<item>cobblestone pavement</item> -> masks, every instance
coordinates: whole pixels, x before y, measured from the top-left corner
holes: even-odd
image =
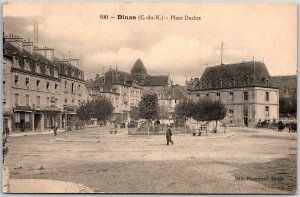
[[[165,136],[128,136],[126,128],[115,134],[109,134],[106,128],[91,128],[84,130],[68,132],[68,136],[61,132],[54,138],[53,134],[43,134],[9,137],[8,141],[9,153],[6,161],[12,179],[45,179],[69,182],[82,185],[96,192],[115,193],[253,193],[267,194],[271,193],[282,194],[296,192],[296,164],[297,134],[285,132],[279,133],[273,130],[262,129],[228,128],[226,133],[210,133],[206,136],[173,135],[174,145],[166,146]],[[77,193],[78,189],[72,192]]]

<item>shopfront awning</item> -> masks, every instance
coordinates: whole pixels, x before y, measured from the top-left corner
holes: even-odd
[[[15,109],[14,112],[20,112],[31,113],[33,112],[29,110]]]

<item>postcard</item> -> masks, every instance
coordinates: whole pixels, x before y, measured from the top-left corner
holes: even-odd
[[[2,192],[7,193],[64,193],[149,194],[295,194],[297,185],[297,5],[292,3],[244,3],[130,2],[5,2],[3,6],[3,73],[2,99],[3,131]]]

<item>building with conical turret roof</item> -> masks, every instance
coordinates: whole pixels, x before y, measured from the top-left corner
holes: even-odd
[[[124,72],[118,69],[114,69],[110,67],[103,75],[100,79],[93,81],[96,83],[89,83],[88,88],[96,95],[94,96],[100,95],[108,97],[112,101],[114,108],[114,119],[118,122],[123,122],[128,123],[130,120],[129,113],[132,107],[137,107],[142,95],[148,93],[155,93],[160,92],[171,84],[170,77],[169,75],[161,75],[153,76],[147,73],[147,70],[140,58],[138,58],[133,65],[131,69],[130,73]],[[93,92],[98,91],[97,95]]]

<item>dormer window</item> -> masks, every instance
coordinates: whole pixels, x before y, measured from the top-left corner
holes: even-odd
[[[74,77],[75,77],[75,71],[76,70],[72,69],[72,72],[71,76]]]
[[[24,70],[29,71],[30,71],[29,60],[28,59],[24,59]]]
[[[82,72],[78,71],[78,76],[80,80],[81,78],[81,73]]]
[[[235,81],[236,80],[232,79],[230,80],[229,81],[229,87],[234,87],[235,85]]]
[[[248,76],[245,76],[244,79],[244,86],[249,86],[250,84],[250,79],[252,79]]]
[[[58,77],[58,69],[56,68],[54,68],[54,77]]]
[[[207,82],[206,84],[206,88],[211,88],[211,82]]]
[[[66,65],[65,70],[65,75],[68,75],[68,67]]]
[[[217,88],[218,87],[222,87],[222,80],[218,80],[216,83]]]
[[[35,72],[37,73],[41,73],[40,68],[40,63],[38,62],[36,62],[36,68]]]
[[[13,67],[18,68],[20,68],[19,62],[19,58],[15,56],[13,58]]]
[[[50,71],[49,66],[46,66],[46,70],[45,74],[48,75],[50,75]]]
[[[268,86],[269,86],[269,79],[266,79],[265,81],[265,85]]]
[[[264,77],[263,79],[265,83],[265,86],[269,86],[269,81],[268,77]]]

